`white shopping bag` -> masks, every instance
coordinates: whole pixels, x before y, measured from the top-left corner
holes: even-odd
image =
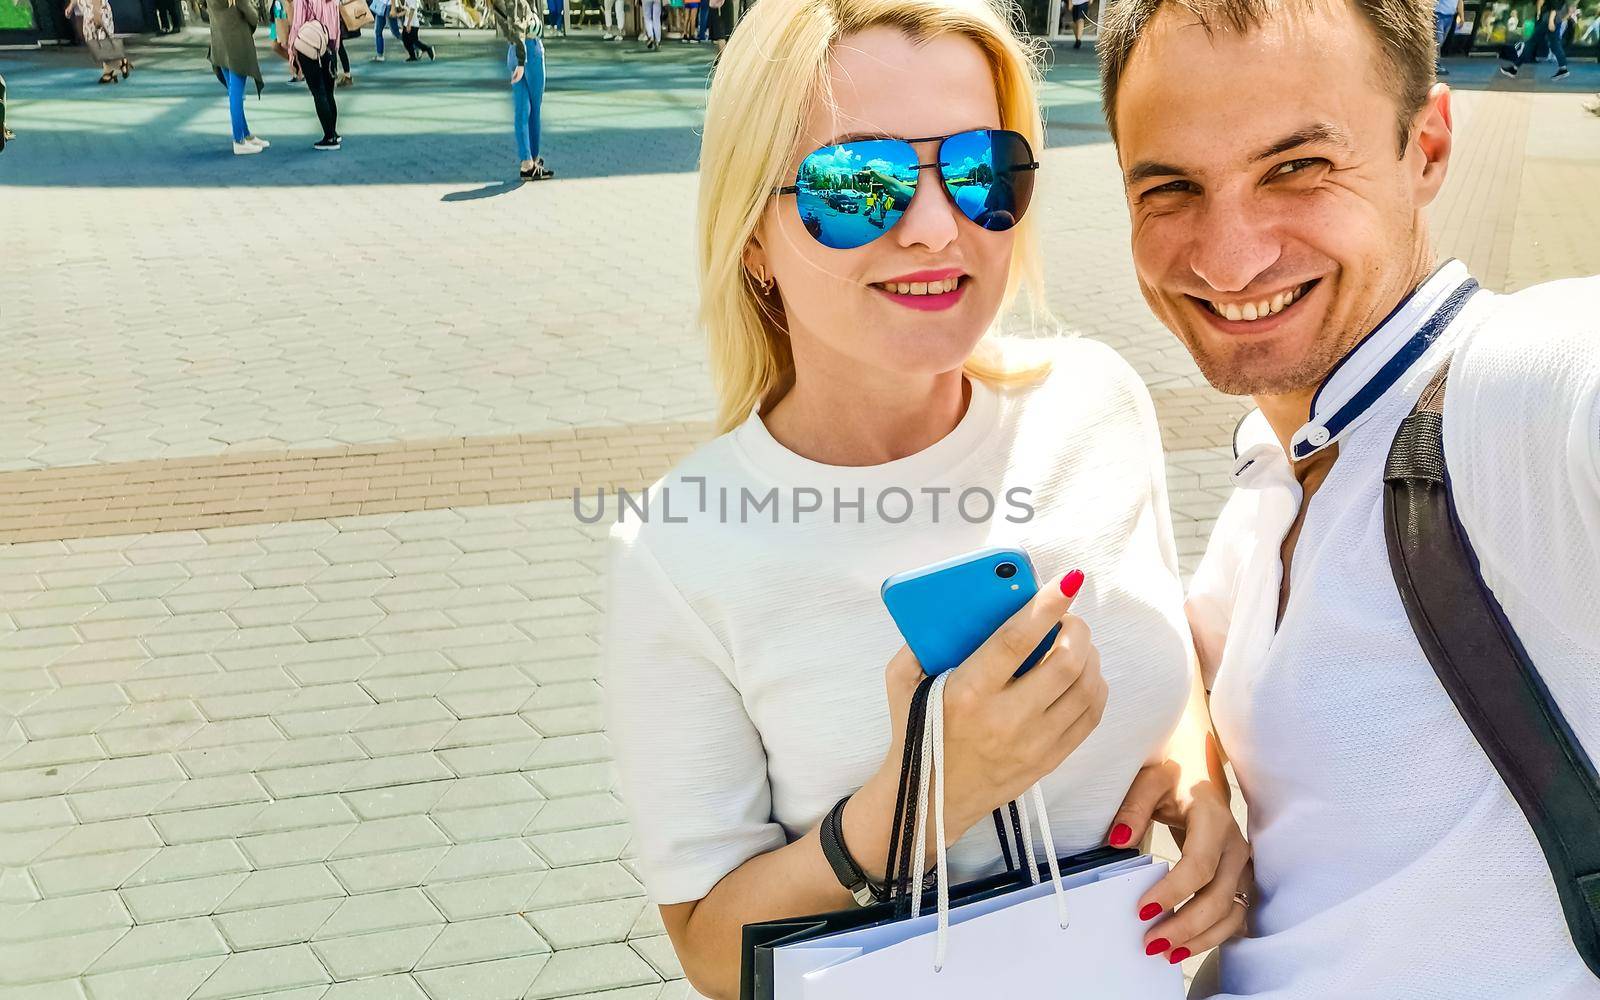
[[[1184,1000],[1185,990],[1181,969],[1143,951],[1144,924],[1137,916],[1139,899],[1167,872],[1167,865],[1145,856],[1063,876],[1058,872],[1042,796],[1036,785],[1033,791],[1052,879],[950,908],[943,851],[938,849],[939,909],[920,915],[920,895],[911,918],[833,934],[773,949],[773,1000],[881,1000],[902,991],[916,1000],[973,1000],[977,998],[1024,996],[1088,998],[1095,1000]],[[919,811],[913,857],[923,857],[925,838],[931,831],[943,845],[942,699],[944,674],[930,693],[922,775],[925,783],[932,774],[935,830],[929,831],[925,810]],[[1027,871],[1037,871],[1028,837]],[[925,787],[917,800],[925,805],[930,798]],[[1025,830],[1028,811],[1019,799]]]

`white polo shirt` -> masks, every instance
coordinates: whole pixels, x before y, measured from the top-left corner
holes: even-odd
[[[1429,321],[1469,279],[1463,264],[1450,261],[1331,373],[1292,444],[1301,458],[1337,442],[1340,455],[1309,507],[1292,559],[1290,598],[1281,625],[1276,624],[1281,544],[1302,499],[1285,453],[1258,412],[1239,429],[1235,485],[1189,593],[1190,618],[1210,688],[1213,719],[1246,798],[1259,887],[1250,934],[1223,951],[1223,996],[1289,1000],[1594,1000],[1600,988],[1570,942],[1548,867],[1526,820],[1448,698],[1415,639],[1391,576],[1382,523],[1382,470],[1394,434],[1443,357],[1454,354],[1444,415],[1444,443],[1458,509],[1491,587],[1591,760],[1600,755],[1600,277],[1555,282],[1503,297],[1480,290],[1428,344]]]

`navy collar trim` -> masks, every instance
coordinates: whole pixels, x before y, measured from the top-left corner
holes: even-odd
[[[1452,323],[1479,287],[1459,261],[1451,261],[1442,267],[1407,298],[1332,369],[1313,397],[1308,422],[1297,431],[1291,442],[1291,459],[1302,461],[1343,437],[1416,364]],[[1377,368],[1362,380],[1349,384],[1362,368]]]

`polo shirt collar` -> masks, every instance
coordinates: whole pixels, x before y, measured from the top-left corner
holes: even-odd
[[[1451,258],[1396,307],[1394,311],[1334,366],[1313,397],[1308,421],[1297,430],[1291,441],[1291,459],[1300,462],[1344,438],[1372,412],[1376,404],[1401,380],[1443,334],[1479,286],[1462,262]]]

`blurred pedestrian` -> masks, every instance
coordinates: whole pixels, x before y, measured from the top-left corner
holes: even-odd
[[[548,8],[550,19],[550,26],[562,37],[566,36],[565,0],[548,0]]]
[[[626,26],[626,0],[601,0],[605,31],[602,37],[605,41],[621,42],[624,38]]]
[[[343,29],[338,0],[293,0],[293,16],[289,47],[291,63],[298,67],[310,91],[323,135],[312,147],[321,151],[338,151],[343,143],[337,128],[337,108],[334,95],[336,50]]]
[[[1562,39],[1566,0],[1543,0],[1538,13],[1533,35],[1526,41],[1522,53],[1508,65],[1502,64],[1499,71],[1503,76],[1517,78],[1521,66],[1531,62],[1538,56],[1542,41],[1557,61],[1558,68],[1551,80],[1560,80],[1570,74]]]
[[[659,51],[662,35],[662,0],[640,0],[641,28],[640,37],[644,42],[646,51]]]
[[[435,57],[435,52],[432,46],[420,41],[419,35],[422,15],[421,0],[394,0],[399,6],[399,14],[402,24],[402,41],[408,54],[406,61],[419,61],[418,51],[425,52],[431,62]]]
[[[376,53],[373,61],[380,62],[385,61],[385,41],[384,34],[386,27],[392,34],[396,41],[403,41],[400,31],[399,19],[393,15],[393,0],[370,0],[369,6],[375,18],[375,45]]]
[[[6,87],[4,77],[0,75],[0,151],[3,151],[7,142],[15,138],[14,134],[5,124]]]
[[[206,0],[210,33],[210,61],[228,91],[234,154],[241,155],[259,153],[271,144],[253,135],[248,128],[243,105],[245,79],[253,79],[259,97],[263,82],[253,37],[259,18],[254,0]]]
[[[1075,50],[1081,50],[1084,32],[1084,26],[1087,21],[1090,0],[1070,0],[1070,14]]]
[[[340,74],[337,81],[337,87],[351,86],[354,82],[350,59],[346,44],[347,40],[360,35],[360,29],[346,31],[341,34],[336,47],[337,57],[340,67]]]
[[[1449,71],[1443,64],[1444,50],[1456,28],[1462,23],[1462,13],[1460,7],[1460,0],[1435,0],[1436,75],[1441,77],[1449,75]]]
[[[720,59],[733,30],[734,12],[733,5],[726,0],[707,0],[710,11],[710,37],[716,48],[716,58]]]
[[[554,177],[553,172],[544,163],[539,150],[541,134],[540,113],[545,82],[544,52],[542,42],[544,27],[542,18],[530,0],[487,0],[498,33],[508,41],[507,66],[511,71],[513,122],[519,158],[519,175],[523,180],[536,181]]]
[[[76,14],[81,20],[84,42],[92,59],[102,66],[103,72],[98,82],[102,84],[113,83],[130,75],[133,64],[127,59],[122,40],[115,37],[114,15],[109,0],[70,0],[64,11],[69,18]]]

